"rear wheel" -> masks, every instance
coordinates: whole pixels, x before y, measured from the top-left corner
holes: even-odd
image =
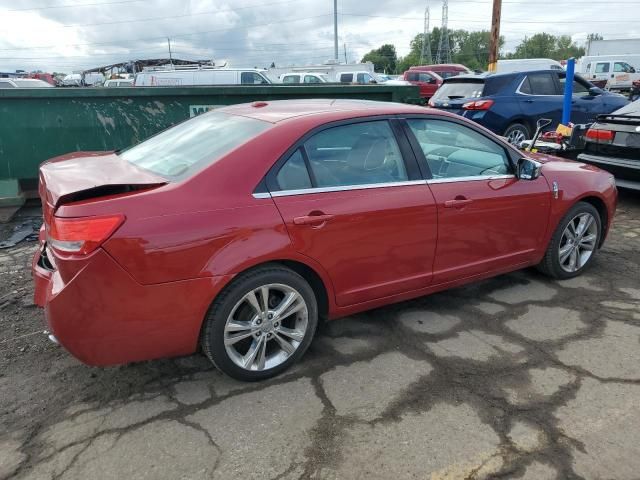
[[[572,278],[582,273],[592,261],[600,241],[602,229],[601,221],[598,211],[591,204],[584,202],[579,202],[566,214],[558,225],[550,242],[543,261],[538,265],[538,269],[552,277],[560,279]]]
[[[521,123],[512,123],[505,131],[503,135],[512,145],[519,146],[524,141],[531,138],[531,134],[527,126]]]
[[[216,367],[228,375],[240,380],[255,381],[272,377],[285,370],[302,356],[311,342],[317,326],[317,303],[313,290],[301,276],[286,268],[275,265],[257,269],[240,276],[215,300],[207,316],[201,340],[203,351]]]

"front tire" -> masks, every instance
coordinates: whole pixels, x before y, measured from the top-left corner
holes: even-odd
[[[518,147],[524,141],[531,138],[531,134],[528,127],[521,123],[512,123],[505,131],[503,135],[510,143]]]
[[[201,339],[202,348],[205,354],[220,371],[241,381],[259,381],[275,376],[287,369],[303,355],[312,341],[318,321],[317,301],[313,290],[305,279],[290,269],[277,265],[262,267],[239,276],[217,297],[207,315]]]
[[[537,266],[540,271],[556,279],[569,279],[581,274],[592,262],[600,242],[602,231],[601,218],[596,208],[591,204],[584,202],[578,202],[565,215],[559,223],[552,237],[542,262]]]

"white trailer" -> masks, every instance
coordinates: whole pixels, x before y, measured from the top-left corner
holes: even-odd
[[[640,54],[640,38],[633,39],[622,39],[600,40],[592,40],[587,47],[586,56],[601,56],[605,55],[609,56],[614,55]]]
[[[284,74],[288,74],[298,72],[307,72],[319,74],[324,74],[328,76],[331,82],[335,82],[339,81],[340,73],[347,73],[357,71],[367,72],[374,75],[374,65],[370,62],[354,64],[347,64],[333,63],[329,62],[324,64],[317,65],[295,66],[269,68],[266,73],[270,79],[275,82]]]

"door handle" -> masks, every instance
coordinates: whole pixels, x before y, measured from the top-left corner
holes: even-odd
[[[313,225],[317,226],[326,222],[332,219],[335,216],[333,215],[321,213],[315,213],[313,212],[308,215],[298,217],[294,217],[293,222],[296,225]]]
[[[524,102],[527,103],[533,103],[533,100],[531,99],[525,99]]]
[[[468,199],[464,197],[460,196],[459,196],[452,200],[448,200],[444,202],[444,207],[447,208],[462,208],[472,203],[473,201],[472,199]]]

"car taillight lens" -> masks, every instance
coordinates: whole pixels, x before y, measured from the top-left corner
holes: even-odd
[[[486,110],[490,109],[494,102],[493,100],[479,100],[465,103],[462,107],[465,110]]]
[[[588,129],[586,135],[587,140],[599,143],[610,143],[614,140],[615,133],[614,131],[598,129]]]
[[[125,219],[123,215],[113,215],[111,216],[104,216],[73,218],[65,218],[53,217],[49,229],[47,239],[50,246],[55,249],[62,252],[78,254],[87,254],[93,251],[97,248],[114,233],[117,228],[123,223]]]

